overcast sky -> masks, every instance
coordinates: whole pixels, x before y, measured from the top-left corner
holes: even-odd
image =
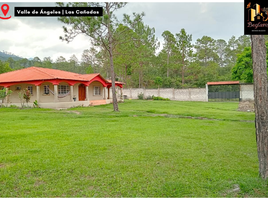
[[[204,35],[212,37],[214,39],[223,39],[227,41],[233,36],[237,38],[243,34],[244,2],[191,2],[187,3],[183,2],[150,2],[146,3],[136,2],[129,2],[127,5],[116,13],[119,19],[122,18],[123,12],[130,15],[134,12],[138,13],[145,12],[144,23],[155,28],[156,36],[161,43],[163,42],[162,33],[167,30],[174,34],[179,33],[183,27],[188,34],[192,34],[193,44],[198,39],[203,37]],[[63,36],[63,23],[57,20],[57,17],[14,17],[14,7],[41,6],[54,6],[54,2],[44,3],[34,3],[36,2],[24,3],[21,2],[17,3],[13,2],[8,4],[10,8],[6,17],[11,16],[10,20],[4,20],[0,19],[0,51],[7,51],[19,56],[27,58],[32,58],[36,56],[43,60],[44,57],[50,57],[55,61],[59,56],[63,56],[68,60],[74,53],[80,61],[83,50],[90,48],[89,38],[85,36],[81,35],[76,38],[69,44],[60,40],[58,36]],[[0,9],[0,16],[5,17]],[[5,3],[0,1],[0,6]]]

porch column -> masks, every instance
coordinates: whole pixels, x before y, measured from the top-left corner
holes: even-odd
[[[70,101],[73,102],[74,101],[73,98],[74,97],[73,90],[73,85],[71,85],[70,88]]]
[[[103,87],[103,90],[104,96],[103,96],[105,100],[106,98],[106,87]]]
[[[108,89],[108,99],[110,99],[110,86]]]
[[[89,101],[89,86],[86,86],[86,101]]]
[[[36,99],[39,104],[40,98],[40,86],[38,84],[36,87],[37,96]]]
[[[58,102],[58,85],[54,85],[54,102]]]

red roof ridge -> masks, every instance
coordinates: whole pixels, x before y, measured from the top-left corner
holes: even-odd
[[[48,68],[44,68],[32,66],[33,67],[28,67],[31,68],[32,68],[40,72],[50,76],[53,78],[58,78],[49,73],[42,70],[40,69],[50,69]]]
[[[90,74],[79,74],[77,75],[83,78],[90,75],[94,77],[92,77],[92,79],[98,76],[99,74],[101,77],[100,73],[94,73]],[[93,75],[94,75],[95,76],[93,76]]]

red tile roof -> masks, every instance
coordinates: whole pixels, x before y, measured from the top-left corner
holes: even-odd
[[[239,81],[224,81],[220,82],[207,82],[207,85],[226,85],[239,84]]]
[[[60,70],[44,68],[36,67],[28,67],[30,68],[25,68],[23,69],[5,73],[1,74],[0,75],[0,83],[19,82],[30,81],[41,80],[62,79],[70,80],[85,81],[89,81],[99,75],[100,74],[83,74],[83,75],[71,72],[64,71]]]
[[[115,84],[120,84],[124,85],[125,83],[117,81],[115,81]],[[112,84],[112,81],[110,80],[106,80],[108,84],[109,83]]]

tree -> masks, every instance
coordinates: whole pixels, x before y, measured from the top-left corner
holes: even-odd
[[[13,70],[9,67],[9,63],[7,62],[2,62],[0,59],[0,74],[3,73],[8,72]]]
[[[237,80],[244,81],[247,83],[252,83],[253,81],[252,61],[251,49],[250,47],[246,47],[242,53],[237,55],[237,61],[235,65],[232,69],[232,80]]]
[[[176,41],[174,36],[171,32],[167,31],[165,31],[162,33],[162,37],[164,38],[163,50],[166,52],[167,56],[167,63],[166,61],[167,69],[167,77],[169,77],[170,68],[169,64],[170,66],[170,58],[173,54],[174,56],[174,51],[176,51],[175,49]]]
[[[217,53],[219,57],[219,66],[221,67],[225,67],[225,63],[226,65],[225,60],[227,55],[226,52],[227,45],[226,41],[222,39],[217,39],[219,40],[216,40]]]
[[[232,80],[236,80],[243,81],[247,83],[253,83],[253,77],[252,58],[252,51],[251,47],[246,47],[241,54],[238,54],[235,66],[232,69]],[[266,58],[266,63],[268,63],[268,41],[264,44],[266,44],[266,49],[267,49],[266,53],[267,59]],[[268,74],[268,71],[267,72]]]
[[[51,58],[49,57],[44,57],[43,62],[43,64],[42,64],[44,68],[52,68],[52,64],[53,62]]]
[[[162,86],[163,81],[161,77],[157,76],[154,81],[155,83],[158,87],[158,89],[161,84]]]
[[[191,43],[192,39],[192,35],[186,34],[186,33],[185,29],[181,29],[180,33],[178,34],[176,34],[177,40],[177,47],[181,56],[181,71],[182,83],[182,87],[185,83],[185,72],[187,68],[190,58],[191,56],[192,58],[192,45]]]
[[[79,34],[83,34],[90,37],[92,39],[92,43],[97,46],[103,46],[109,54],[110,62],[110,67],[112,83],[113,105],[114,111],[119,111],[116,94],[115,85],[115,79],[113,57],[113,49],[115,44],[114,35],[116,18],[114,14],[114,11],[118,10],[126,5],[126,3],[120,2],[107,2],[103,3],[95,2],[90,2],[86,3],[86,2],[81,3],[77,2],[72,3],[67,3],[66,5],[63,3],[56,3],[61,7],[65,6],[72,7],[103,7],[103,16],[99,17],[59,17],[58,19],[64,23],[72,26],[71,30],[63,27],[65,33],[64,37],[60,37],[60,39],[70,42]]]
[[[8,90],[6,88],[2,88],[4,89],[0,90],[0,94],[1,106],[2,108],[2,102],[7,96],[11,95],[12,91],[10,90],[6,91]],[[8,103],[7,101],[6,103]]]
[[[265,181],[268,177],[268,111],[267,107],[268,103],[267,84],[267,71],[266,54],[266,50],[265,39],[263,35],[251,35],[252,45],[252,52],[253,68],[254,90],[255,112],[255,120],[257,147],[259,163],[259,174]]]
[[[150,28],[147,24],[146,26],[142,20],[142,18],[146,15],[143,13],[139,14],[133,13],[133,19],[130,19],[130,16],[125,14],[124,17],[124,21],[126,26],[130,28],[133,32],[131,40],[133,41],[134,55],[136,63],[132,64],[133,69],[138,75],[139,87],[143,87],[146,81],[144,81],[145,73],[147,70],[148,72],[148,68],[151,64],[151,62],[155,57],[155,50],[158,48],[159,44],[156,37],[155,36],[155,28]]]
[[[98,73],[99,71],[99,66],[97,57],[98,53],[98,51],[93,47],[92,47],[89,49],[84,50],[81,58],[82,63],[81,64],[86,70],[88,72],[94,73]]]
[[[200,62],[201,62],[203,66],[207,66],[209,65],[209,61],[217,62],[219,58],[219,57],[216,50],[217,50],[216,45],[216,41],[212,38],[207,36],[203,36],[201,39],[197,39],[195,47],[196,53],[196,55]]]
[[[38,57],[34,57],[34,59],[32,61],[34,66],[38,67],[42,67],[42,62],[40,58]]]
[[[63,56],[60,56],[56,59],[55,68],[61,70],[70,71],[68,62],[67,61]]]
[[[78,73],[79,69],[78,71],[78,66],[79,62],[76,56],[74,54],[70,57],[69,62],[70,71]]]

